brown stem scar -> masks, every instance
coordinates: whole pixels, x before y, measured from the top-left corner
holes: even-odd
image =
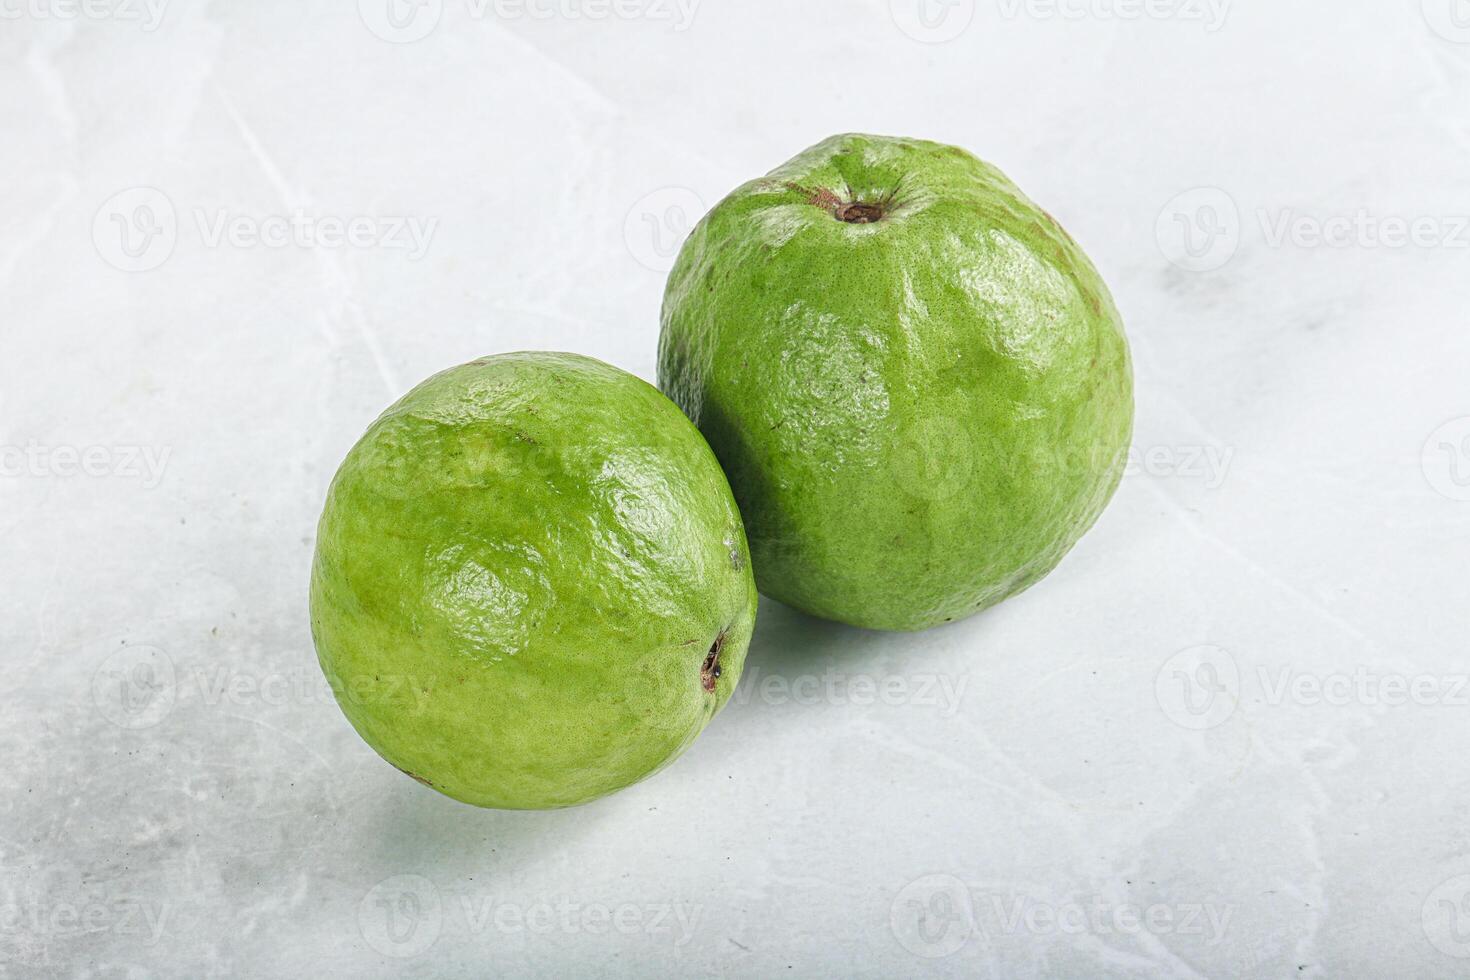
[[[806,197],[809,204],[828,212],[836,219],[845,223],[860,224],[874,223],[880,221],[887,215],[892,196],[884,202],[867,202],[846,200],[827,188],[807,188],[793,182],[787,182],[787,188]],[[846,193],[851,197],[851,190]]]
[[[882,219],[885,212],[881,205],[858,202],[842,205],[833,215],[840,221],[856,224],[864,224],[876,222]]]

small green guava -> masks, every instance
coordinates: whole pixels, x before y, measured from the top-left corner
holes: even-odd
[[[319,661],[345,715],[363,738],[390,763],[451,798],[480,806],[532,810],[586,803],[653,774],[684,751],[725,704],[739,677],[755,619],[757,598],[741,519],[719,464],[695,427],[653,386],[597,360],[569,354],[519,353],[485,358],[445,371],[422,383],[384,413],[350,452],[331,485],[320,524],[311,580],[311,621]]]
[[[999,171],[959,148],[918,140],[847,134],[829,139],[725,198],[696,226],[678,258],[665,292],[659,353],[659,384],[700,428],[724,467],[746,522],[758,585],[765,594],[816,615],[874,629],[915,630],[963,618],[1026,588],[1050,572],[1100,515],[1120,481],[1133,426],[1132,373],[1122,322],[1107,288],[1076,242]]]

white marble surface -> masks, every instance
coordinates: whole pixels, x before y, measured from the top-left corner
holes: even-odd
[[[389,20],[387,2],[0,0],[0,543],[0,977],[806,976],[1452,977],[1470,974],[1470,585],[1470,182],[1470,4],[1463,0],[1148,0],[832,0],[425,1]],[[433,794],[383,764],[353,733],[319,681],[306,624],[305,583],[317,512],[333,468],[373,415],[423,375],[489,351],[577,349],[651,378],[663,272],[687,223],[725,191],[826,135],[851,129],[960,142],[1000,165],[1079,237],[1112,285],[1130,328],[1138,377],[1137,463],[1098,528],[1047,582],[977,620],[916,636],[870,634],[814,622],[767,602],[738,698],[677,765],[648,782],[585,809],[540,814],[478,811]]]

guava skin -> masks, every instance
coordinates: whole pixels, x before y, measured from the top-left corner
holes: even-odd
[[[352,449],[332,483],[320,524],[311,581],[312,630],[320,663],[346,716],[364,740],[393,765],[452,798],[487,808],[538,809],[584,804],[655,773],[685,750],[726,702],[739,679],[758,604],[741,518],[716,457],[680,410],[649,384],[597,360],[564,353],[517,353],[485,358],[432,376],[387,410]]]
[[[695,228],[675,263],[663,302],[658,384],[696,423],[720,458],[744,516],[760,591],[810,614],[870,629],[918,630],[962,619],[1023,590],[1047,575],[1099,517],[1121,479],[1133,427],[1132,370],[1121,318],[1103,281],[1077,244],[998,170],[959,148],[926,141],[851,134],[829,139],[724,198]]]

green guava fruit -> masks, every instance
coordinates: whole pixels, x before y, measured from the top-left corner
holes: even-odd
[[[919,140],[847,134],[829,139],[726,197],[698,224],[683,247],[666,287],[659,352],[659,385],[699,426],[724,467],[746,522],[757,582],[762,592],[808,613],[862,627],[912,631],[964,618],[1025,589],[1050,572],[1100,515],[1121,479],[1132,429],[1132,370],[1121,320],[1105,284],[1077,244],[998,170],[959,148]]]
[[[434,375],[387,410],[352,449],[332,482],[320,524],[311,580],[311,622],[320,664],[343,711],[363,739],[393,765],[452,798],[484,807],[535,809],[583,804],[651,775],[681,755],[727,701],[739,678],[758,604],[741,517],[719,464],[696,428],[655,387],[597,360],[569,354],[519,353],[485,358]]]

